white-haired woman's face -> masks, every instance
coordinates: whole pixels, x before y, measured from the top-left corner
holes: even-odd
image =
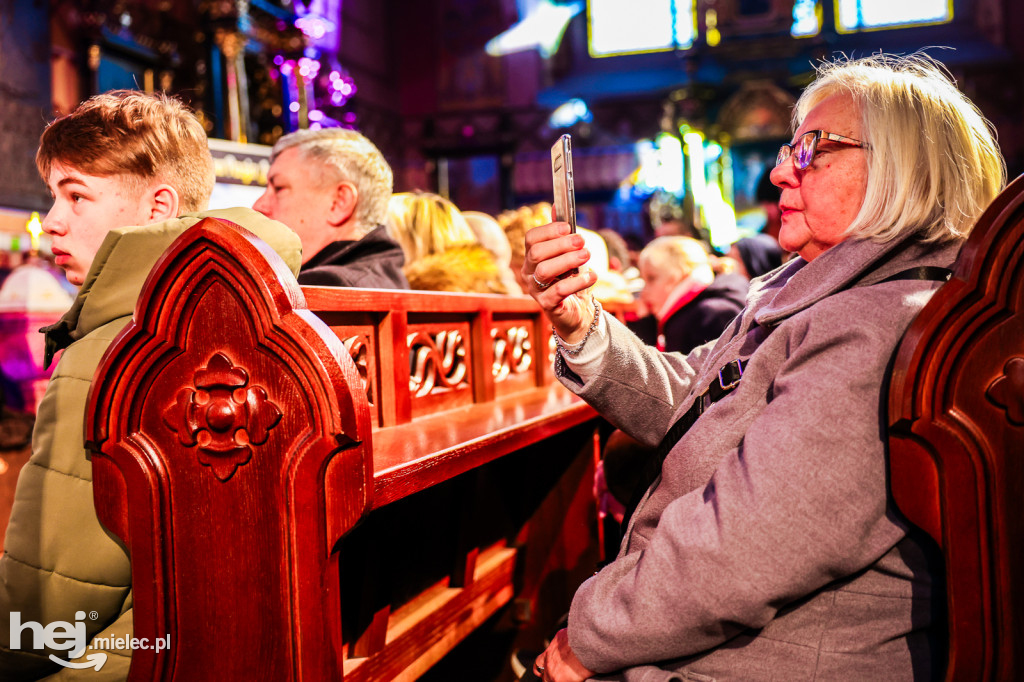
[[[796,252],[808,261],[845,239],[845,232],[859,212],[865,195],[867,180],[867,156],[864,148],[822,137],[807,168],[799,170],[795,153],[776,167],[771,174],[771,181],[782,190],[779,205],[782,212],[782,225],[778,241],[786,251]],[[807,131],[820,130],[856,140],[864,140],[860,113],[852,97],[846,94],[835,94],[824,99],[810,111],[794,136],[794,143]]]
[[[644,281],[644,286],[639,295],[651,313],[658,314],[665,304],[669,296],[675,288],[684,278],[685,274],[680,267],[657,267],[646,260],[640,267],[640,274]]]

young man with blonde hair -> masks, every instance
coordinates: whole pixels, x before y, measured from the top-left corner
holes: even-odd
[[[254,203],[254,209],[287,225],[299,235],[303,248],[303,263],[299,283],[367,288],[407,289],[409,285],[403,273],[404,257],[402,250],[383,228],[393,187],[392,170],[376,146],[358,132],[339,128],[302,130],[284,136],[273,146],[267,191]]]
[[[124,680],[127,676],[131,651],[97,648],[71,650],[72,632],[83,626],[86,641],[95,644],[132,636],[131,572],[127,552],[99,523],[93,503],[91,464],[84,443],[83,423],[90,383],[103,353],[129,320],[149,271],[166,248],[190,226],[209,216],[243,225],[273,247],[297,273],[301,253],[298,237],[284,226],[246,208],[200,213],[206,206],[214,184],[213,165],[203,127],[181,102],[161,94],[118,91],[96,96],[47,127],[42,136],[36,163],[55,200],[42,225],[51,238],[57,263],[80,289],[74,304],[59,322],[45,329],[48,357],[64,349],[38,410],[31,458],[20,474],[0,567],[0,680],[22,680],[83,674],[86,666],[89,680]]]

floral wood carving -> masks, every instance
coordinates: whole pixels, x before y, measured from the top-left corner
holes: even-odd
[[[467,372],[465,357],[466,352],[462,336],[458,331],[440,331],[435,338],[424,332],[411,333],[406,339],[410,349],[411,368],[410,389],[418,398],[427,395],[433,391],[436,385],[450,390],[464,382]]]
[[[348,351],[359,373],[363,388],[366,393],[368,401],[371,406],[375,405],[373,393],[372,385],[368,377],[368,345],[364,336],[354,336],[345,338],[342,341],[345,347]]]
[[[988,399],[997,406],[1005,410],[1009,421],[1013,424],[1019,426],[1024,426],[1024,357],[1013,357],[1004,364],[1003,374],[990,384],[986,392]]]
[[[252,458],[252,445],[261,445],[267,441],[270,431],[281,419],[282,413],[278,406],[269,400],[266,390],[259,386],[250,386],[248,373],[244,369],[234,366],[231,360],[222,353],[216,353],[205,368],[196,372],[194,378],[195,388],[181,388],[174,401],[163,410],[163,422],[176,433],[182,446],[197,447],[197,458],[203,466],[209,466],[216,477],[223,482],[231,478],[239,466],[246,464]]]
[[[528,371],[532,363],[532,346],[527,328],[522,326],[516,326],[504,330],[492,329],[491,333],[494,344],[494,362],[492,368],[492,373],[496,382],[504,381],[513,373],[522,373]]]

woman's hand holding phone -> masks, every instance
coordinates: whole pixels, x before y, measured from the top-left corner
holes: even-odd
[[[568,344],[574,344],[583,339],[595,315],[593,298],[584,291],[595,284],[598,276],[592,270],[580,268],[590,259],[590,252],[585,248],[583,237],[572,232],[566,222],[555,222],[531,229],[526,234],[526,255],[522,269],[523,279],[528,283],[529,293],[537,302],[550,320],[559,336]]]

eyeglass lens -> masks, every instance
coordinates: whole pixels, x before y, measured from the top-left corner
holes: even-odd
[[[800,169],[806,169],[810,164],[813,158],[816,148],[818,137],[814,132],[809,132],[801,136],[797,143],[796,150],[796,166]]]
[[[795,161],[796,168],[802,170],[807,168],[813,159],[816,149],[818,136],[814,130],[801,136],[794,145],[787,144],[783,144],[780,148],[776,161],[776,166],[780,165],[795,153],[796,156]]]

